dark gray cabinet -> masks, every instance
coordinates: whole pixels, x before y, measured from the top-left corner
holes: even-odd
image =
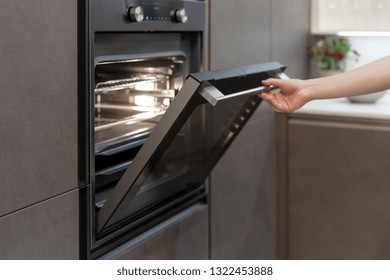
[[[276,60],[287,66],[287,72],[290,77],[295,78],[307,78],[309,74],[309,67],[308,50],[310,33],[310,0],[296,0],[292,1],[278,0],[271,0],[271,37],[270,42],[271,48],[271,59]]]
[[[209,229],[208,206],[203,204],[197,204],[165,221],[105,255],[100,259],[144,259],[148,260],[165,259],[187,260],[192,259],[196,260],[201,259],[208,259],[209,247]]]
[[[1,64],[0,87],[2,99],[0,106],[0,171],[1,183],[0,206],[0,258],[44,259],[49,258],[78,258],[78,229],[77,152],[77,39],[78,0],[50,0],[22,1],[5,0],[0,2],[0,58]]]
[[[243,0],[239,1],[233,0],[210,0],[209,5],[210,35],[209,58],[211,70],[222,68],[238,67],[243,65],[260,63],[269,61],[270,57],[270,47],[269,43],[271,31],[271,16],[269,12],[271,7],[270,0],[263,1],[255,0]]]
[[[215,259],[276,259],[276,161],[275,112],[263,103],[254,114],[212,172],[210,182],[210,258]],[[209,0],[210,21],[209,38],[209,66],[210,70],[276,60],[283,64],[288,65],[287,74],[296,77],[305,78],[308,60],[306,49],[306,37],[309,33],[309,0],[290,1],[272,0],[245,0],[241,1],[229,0]]]
[[[0,259],[79,259],[79,223],[77,218],[79,214],[78,194],[78,190],[72,191],[15,212],[0,218]]]
[[[272,109],[263,104],[257,112],[257,118],[247,124],[224,155],[211,174],[211,195],[210,200],[211,208],[211,259],[275,259],[276,230],[275,217],[275,160],[276,156],[274,136],[274,115]]]
[[[310,33],[310,0],[285,1],[281,0],[244,0],[240,1],[230,0],[209,0],[210,27],[209,32],[209,62],[211,70],[219,68],[225,68],[265,62],[276,60],[287,66],[289,75],[295,78],[306,78],[309,70],[308,47]]]
[[[1,145],[0,152],[1,191],[0,216],[70,190],[77,186],[77,0],[55,0],[19,1],[5,0],[0,2],[0,60],[2,64],[0,79],[0,85],[2,100],[0,104],[0,141]]]
[[[280,115],[281,128],[284,135],[280,143],[281,161],[279,188],[280,200],[279,210],[281,210],[279,229],[281,245],[280,257],[290,259],[390,259],[390,205],[388,201],[390,194],[390,122],[359,119],[349,119],[332,117],[326,118],[315,116],[294,116]]]

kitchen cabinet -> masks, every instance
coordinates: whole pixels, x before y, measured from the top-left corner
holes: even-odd
[[[5,0],[0,2],[0,58],[2,65],[0,84],[2,99],[0,106],[0,159],[1,190],[0,199],[0,258],[78,258],[78,230],[77,159],[77,55],[78,45],[77,40],[78,0],[53,0],[19,1]]]
[[[275,161],[276,156],[274,135],[275,131],[274,122],[274,115],[271,109],[264,104],[258,110],[256,120],[247,123],[215,168],[211,175],[211,193],[210,198],[211,210],[211,259],[275,259],[276,230],[275,223]]]
[[[128,242],[120,246],[109,253],[101,257],[101,259],[144,259],[148,260],[165,259],[177,259],[181,260],[198,259],[208,259],[208,245],[209,241],[208,236],[208,206],[203,204],[197,204],[165,221]]]
[[[209,52],[210,70],[221,68],[239,67],[243,65],[260,63],[269,61],[270,57],[270,48],[269,41],[271,34],[271,16],[269,13],[271,6],[270,1],[246,0],[241,1],[229,0],[209,0],[210,41]]]
[[[310,40],[309,29],[310,31],[310,0],[294,0],[296,1],[273,0],[271,3],[271,37],[270,41],[271,56],[270,60],[276,60],[287,66],[287,74],[292,78],[307,78],[309,73],[308,44]]]
[[[1,123],[0,148],[1,195],[0,216],[68,191],[77,187],[77,0],[60,0],[48,1],[44,0],[30,1],[19,1],[5,0],[0,3],[1,16],[0,21],[0,58],[3,66],[0,78],[0,82],[3,100],[0,104]],[[60,21],[58,15],[62,15]]]
[[[279,257],[290,259],[390,259],[390,206],[388,202],[390,195],[390,121],[360,118],[295,114],[290,115],[280,114],[278,118],[279,143],[278,194],[279,221],[278,225]]]
[[[390,0],[346,0],[342,1],[336,0],[312,0],[311,19],[311,30],[312,34],[318,34],[322,35],[327,34],[336,34],[339,32],[386,32],[386,33],[390,31],[390,18],[388,17],[390,10]]]
[[[275,172],[276,158],[275,113],[268,105],[262,104],[256,111],[217,165],[211,174],[210,185],[210,258],[215,259],[276,259],[276,193]],[[239,66],[276,60],[288,66],[286,73],[292,77],[306,77],[308,60],[306,52],[307,38],[309,31],[310,0],[302,0],[290,2],[279,0],[268,1],[248,0],[241,1],[227,0],[210,0],[209,5],[209,70]]]
[[[79,214],[78,189],[72,191],[9,214],[0,218],[0,259],[79,259],[79,223],[77,218]]]

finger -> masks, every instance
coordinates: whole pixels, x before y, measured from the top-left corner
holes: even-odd
[[[274,98],[273,94],[268,93],[266,92],[262,92],[261,94],[260,92],[260,97],[264,100],[268,102],[271,102]]]
[[[269,86],[273,85],[278,87],[280,83],[280,79],[270,78],[266,80],[261,81],[263,82],[261,83],[265,86]]]
[[[277,110],[284,112],[290,112],[291,110],[289,108],[288,104],[284,101],[277,98],[277,94],[267,93],[261,93],[260,95],[266,103],[273,107]]]
[[[280,110],[277,105],[272,102],[274,101],[264,100],[264,103],[265,101],[268,105],[276,110]]]
[[[265,93],[261,93],[260,95],[265,102],[269,105],[273,107],[278,110],[282,110],[280,109],[283,108],[283,105],[276,99],[274,94]]]
[[[274,107],[274,106],[270,100],[263,98],[263,101],[267,103],[269,106]]]

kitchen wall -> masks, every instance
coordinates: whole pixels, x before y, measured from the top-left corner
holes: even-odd
[[[349,37],[350,43],[353,49],[355,49],[360,53],[360,57],[358,61],[356,61],[353,59],[349,59],[346,64],[347,70],[353,69],[354,68],[365,64],[369,62],[390,54],[390,36],[357,36],[355,37]]]
[[[311,0],[311,34],[320,36],[329,35],[350,36],[349,40],[353,48],[357,50],[361,55],[359,60],[349,59],[346,64],[346,71],[365,64],[379,58],[390,54],[390,19],[389,21],[390,4],[390,0]]]

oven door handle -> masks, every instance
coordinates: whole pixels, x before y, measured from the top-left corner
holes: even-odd
[[[278,90],[278,88],[273,86],[261,86],[254,88],[225,95],[214,86],[208,86],[202,88],[199,93],[202,97],[206,99],[212,106],[215,106],[220,100],[224,100],[224,99],[237,97],[242,95],[253,94],[259,94],[263,92],[268,92],[276,90]]]

